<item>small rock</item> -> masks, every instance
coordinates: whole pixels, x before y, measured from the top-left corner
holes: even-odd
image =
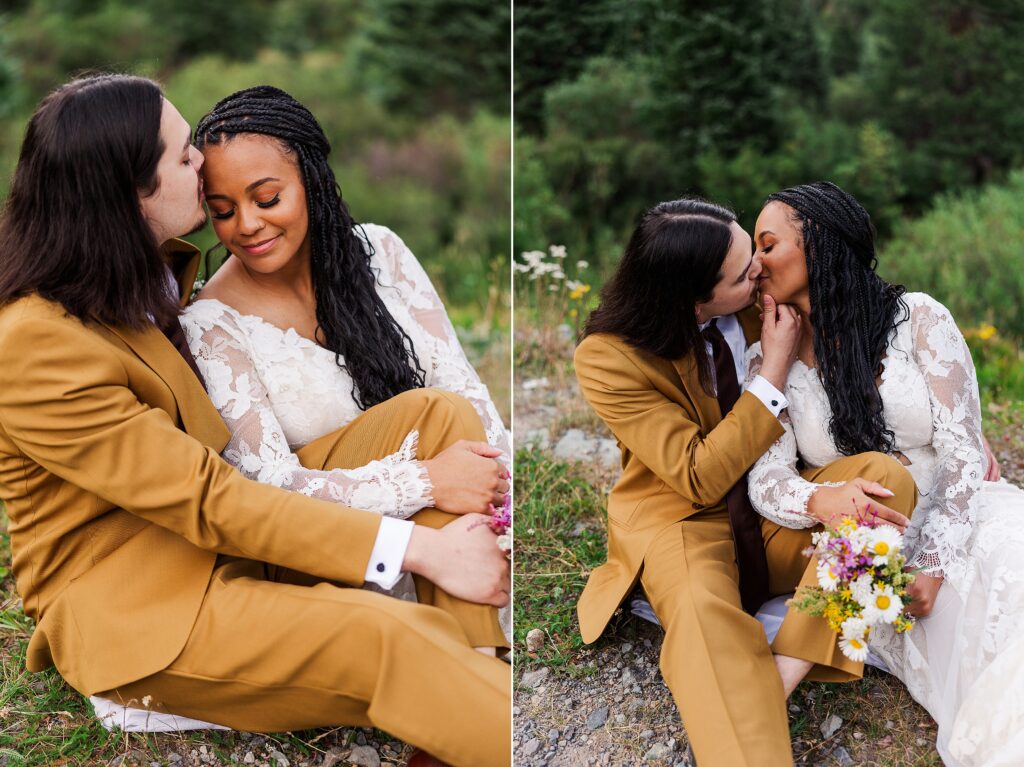
[[[269,753],[270,759],[276,761],[278,767],[290,767],[290,762],[286,756],[281,751],[273,748]],[[379,759],[377,763],[379,765]]]
[[[521,712],[521,711],[520,707],[516,706],[514,706],[512,710],[513,716],[519,716]]]
[[[859,740],[863,739],[864,738],[864,734],[862,732],[856,731],[853,734],[854,739]]]
[[[892,720],[886,720],[885,724],[884,726],[888,729],[893,729],[896,723]]]
[[[575,523],[572,531],[570,533],[570,537],[578,538],[584,534],[588,529],[587,525],[583,521],[579,521]]]
[[[243,762],[246,764],[255,764],[255,757],[252,751],[248,751],[243,758]]]
[[[520,680],[521,685],[528,688],[536,688],[548,675],[551,669],[543,667],[534,671],[530,671],[523,674]]]
[[[627,642],[621,645],[620,650],[623,653],[627,653],[633,650],[633,644]],[[644,641],[649,641],[648,639]]]
[[[851,767],[855,763],[846,748],[840,745],[835,748],[832,752],[832,756],[841,767]]]
[[[555,729],[548,730],[548,737],[550,741],[556,741],[559,736],[559,730]]]
[[[677,742],[675,738],[670,738],[667,744],[669,748],[671,751],[675,751],[677,747]]]
[[[633,672],[631,668],[626,668],[623,672],[621,678],[621,682],[623,686],[627,686],[635,684],[636,680]]]
[[[336,767],[344,762],[345,751],[337,747],[332,747],[325,755],[321,767]]]
[[[550,437],[548,429],[544,428],[530,430],[526,434],[524,440],[524,446],[528,449],[532,448],[538,450],[544,451],[549,449],[550,445]]]
[[[531,630],[527,633],[526,640],[526,647],[528,652],[536,652],[543,647],[545,640],[545,635],[542,629],[536,628]]]
[[[915,742],[917,746],[922,747],[927,745],[928,741],[925,739],[921,738],[917,738]]]
[[[600,464],[607,468],[613,468],[621,463],[621,452],[616,441],[611,439],[599,439],[597,443],[597,459]]]
[[[668,759],[671,755],[672,751],[666,744],[656,744],[644,754],[644,761],[658,761]]]
[[[820,730],[824,738],[828,738],[837,732],[843,723],[843,719],[832,713],[820,726]]]
[[[375,749],[366,745],[358,745],[352,749],[348,757],[349,762],[360,767],[380,767],[380,759]]]
[[[522,388],[527,391],[539,388],[547,387],[549,383],[548,378],[544,377],[543,378],[529,379],[522,384]]]
[[[615,715],[615,720],[617,724],[624,724],[627,718],[626,718],[625,714],[620,713]]]
[[[795,704],[791,704],[789,707],[789,711],[792,713],[799,713],[801,710],[799,706]]]
[[[593,441],[587,437],[586,433],[579,429],[568,429],[558,441],[553,451],[556,458],[564,460],[579,460],[590,453],[593,447]]]
[[[207,746],[203,745],[202,744],[199,748],[199,753],[201,756],[205,756],[208,754],[208,750]]]
[[[605,706],[592,712],[587,718],[586,723],[590,730],[596,730],[603,726],[607,721],[609,714],[609,708]]]
[[[168,755],[168,761],[174,764],[181,762],[183,758],[180,754],[176,753],[172,753]]]
[[[650,729],[645,729],[640,734],[640,738],[643,740],[649,740],[653,738],[656,733]]]
[[[540,739],[534,738],[527,742],[523,748],[523,754],[526,756],[531,756],[539,750],[541,746]]]

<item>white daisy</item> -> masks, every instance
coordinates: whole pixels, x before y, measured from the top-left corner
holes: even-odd
[[[818,561],[816,570],[819,585],[825,592],[832,592],[836,591],[839,580],[832,570],[829,562],[823,559]]]
[[[864,618],[870,626],[880,622],[885,623],[892,623],[899,615],[903,607],[903,603],[895,594],[891,586],[887,584],[873,586],[871,597],[864,611]]]
[[[879,566],[886,564],[890,556],[894,551],[898,551],[902,542],[902,536],[895,528],[889,525],[881,525],[875,528],[867,528],[871,532],[867,535],[866,547],[868,555],[872,557],[874,565]]]
[[[862,662],[866,660],[868,655],[868,646],[866,640],[862,639],[849,639],[842,636],[839,640],[839,647],[845,656],[856,662]]]
[[[850,588],[854,599],[862,608],[866,608],[871,599],[873,587],[873,577],[869,574],[864,574],[851,581]]]

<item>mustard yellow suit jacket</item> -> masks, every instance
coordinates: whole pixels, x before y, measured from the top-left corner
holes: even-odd
[[[169,341],[156,327],[139,332],[99,324],[87,325],[66,314],[61,306],[33,294],[0,307],[0,496],[7,505],[14,572],[26,613],[37,622],[26,656],[30,671],[54,665],[76,689],[88,695],[134,681],[166,668],[183,649],[208,586],[218,552],[262,561],[361,586],[381,517],[250,481],[218,456],[230,434],[199,381]],[[188,297],[199,263],[198,251],[181,242],[170,249],[184,298]]]
[[[706,394],[699,383],[694,356],[672,361],[638,350],[616,335],[598,334],[584,338],[575,352],[575,368],[584,396],[616,437],[622,453],[622,475],[613,488],[608,501],[608,560],[590,575],[577,607],[582,637],[589,644],[600,636],[615,610],[636,584],[648,545],[659,531],[705,509],[724,510],[727,492],[784,431],[780,422],[754,395],[745,392],[723,420],[716,397]],[[738,315],[749,344],[759,337],[758,308],[754,306]]]

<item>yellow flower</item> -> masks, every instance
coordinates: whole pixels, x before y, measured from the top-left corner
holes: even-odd
[[[978,336],[982,341],[987,341],[996,335],[997,331],[996,327],[990,324],[985,324],[978,329]]]
[[[575,319],[577,317],[578,313],[577,309],[574,308],[569,311],[569,315],[570,317]]]

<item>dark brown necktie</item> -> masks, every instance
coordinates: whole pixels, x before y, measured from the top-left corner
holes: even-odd
[[[161,330],[164,334],[171,342],[182,357],[192,370],[202,385],[206,389],[205,381],[197,365],[189,347],[179,320],[176,316],[170,320],[170,322]]]
[[[768,598],[768,567],[761,530],[760,517],[750,504],[747,492],[747,477],[746,472],[727,494],[726,500],[730,523],[733,532],[737,563],[739,569],[741,602],[745,610],[753,615]],[[739,398],[740,390],[733,356],[723,335],[717,327],[717,320],[713,320],[703,332],[705,340],[711,344],[713,354],[717,386],[717,396],[723,420]]]

